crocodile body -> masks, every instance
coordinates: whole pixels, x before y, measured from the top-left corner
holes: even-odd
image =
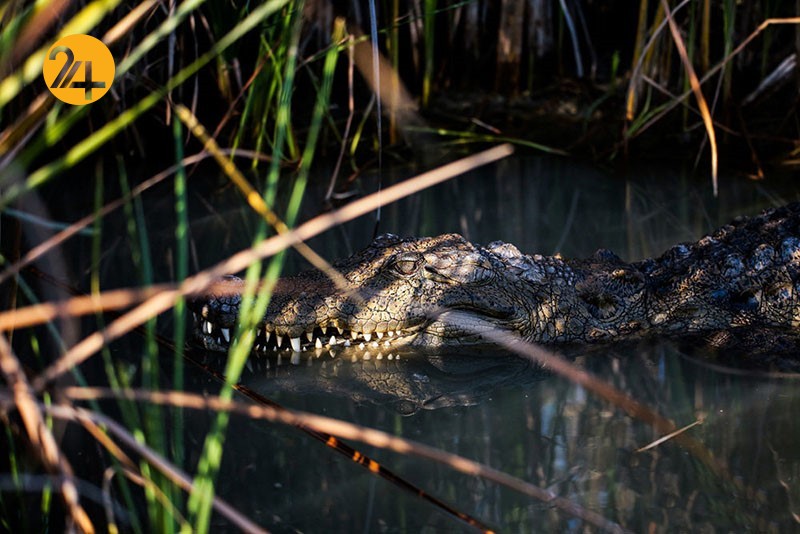
[[[739,218],[694,243],[677,245],[658,257],[629,264],[607,250],[600,250],[587,259],[566,259],[559,256],[525,255],[513,245],[498,241],[482,247],[453,234],[422,238],[402,238],[386,233],[365,249],[333,265],[346,281],[346,287],[336,286],[324,272],[309,271],[279,280],[257,332],[256,350],[305,350],[347,345],[381,348],[397,345],[453,346],[486,342],[482,335],[489,327],[533,342],[546,344],[612,341],[646,335],[674,335],[714,333],[747,327],[796,331],[800,318],[800,203],[769,210],[751,218]],[[189,301],[195,317],[195,337],[206,349],[225,350],[235,327],[244,283],[236,277],[226,277],[207,293]]]

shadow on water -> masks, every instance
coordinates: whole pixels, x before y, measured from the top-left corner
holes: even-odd
[[[480,462],[555,492],[635,531],[789,530],[798,528],[800,513],[800,429],[795,415],[800,409],[800,390],[793,380],[736,372],[710,364],[706,354],[676,349],[671,342],[653,342],[585,348],[570,353],[573,361],[681,426],[704,419],[689,432],[730,469],[731,479],[722,479],[671,441],[637,454],[638,449],[661,437],[644,423],[635,420],[577,386],[500,351],[443,353],[373,354],[367,362],[359,354],[303,354],[252,358],[243,383],[286,407],[336,417],[426,443]],[[709,184],[684,171],[657,164],[619,177],[563,159],[516,157],[441,185],[382,209],[380,231],[408,235],[434,235],[455,231],[482,245],[498,239],[516,244],[522,252],[582,257],[603,246],[628,261],[656,255],[677,242],[694,240],[736,216],[798,199],[792,183],[746,181],[735,176],[722,176],[719,199],[712,198]],[[232,418],[216,492],[259,523],[274,531],[457,531],[464,526],[420,499],[378,478],[294,428]],[[581,530],[581,523],[544,504],[477,478],[464,476],[438,464],[365,446],[360,450],[428,492],[501,529],[526,531]],[[248,245],[258,222],[231,188],[194,192],[190,199],[192,256],[197,268],[204,268]],[[171,196],[145,198],[155,273],[170,273],[172,251]],[[308,244],[329,260],[347,255],[371,242],[375,219],[366,216],[311,240]],[[108,286],[127,285],[135,274],[118,249],[125,244],[112,238],[102,271]],[[186,427],[186,465],[195,465],[211,416],[192,413]],[[189,366],[187,390],[216,392],[219,386],[201,370]],[[318,183],[304,198],[305,219],[319,213],[327,183]],[[386,184],[414,173],[411,169],[385,171]],[[308,267],[291,253],[286,268],[289,273]],[[376,185],[367,175],[352,187],[368,193]],[[224,365],[223,354],[204,354],[208,365]],[[162,374],[172,372],[166,358]],[[136,349],[129,356],[136,366]]]

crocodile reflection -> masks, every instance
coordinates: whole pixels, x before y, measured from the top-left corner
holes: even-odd
[[[582,347],[568,353],[588,372],[620,387],[632,397],[651,407],[666,402],[684,422],[694,414],[706,416],[704,422],[690,431],[710,447],[715,456],[748,484],[747,492],[671,440],[639,453],[640,448],[661,437],[653,428],[585,392],[558,379],[547,381],[543,372],[523,359],[494,351],[449,353],[420,351],[378,356],[374,352],[365,361],[363,351],[295,353],[288,351],[248,360],[248,369],[241,382],[253,390],[290,407],[319,413],[336,404],[326,415],[339,416],[377,429],[392,424],[386,409],[417,416],[398,434],[433,443],[458,443],[453,451],[480,458],[482,451],[500,451],[504,470],[527,473],[525,478],[560,495],[589,499],[595,495],[608,496],[607,504],[596,505],[609,518],[636,532],[641,524],[652,524],[651,532],[795,531],[788,495],[797,495],[797,490],[780,485],[798,472],[799,434],[792,423],[790,407],[798,402],[791,388],[772,383],[769,395],[760,388],[744,388],[665,343],[606,346],[593,354]],[[241,438],[242,457],[272,465],[276,448],[251,452],[253,443]],[[316,474],[316,462],[325,463],[325,452],[313,447],[309,456],[292,456],[292,465],[307,460]],[[212,352],[207,353],[208,364],[224,365],[224,360]],[[355,415],[349,402],[336,402],[343,398],[363,404]],[[530,505],[539,507],[532,514],[545,514],[548,504]],[[466,439],[471,431],[486,439]],[[274,461],[275,469],[286,469],[283,461]],[[483,403],[483,408],[459,408]]]
[[[242,384],[269,399],[283,393],[350,399],[359,403],[367,402],[387,407],[403,415],[411,415],[419,411],[481,404],[495,392],[509,388],[530,386],[549,376],[549,372],[536,362],[491,346],[475,346],[455,350],[412,348],[397,350],[387,354],[366,352],[358,347],[351,347],[336,351],[323,350],[300,352],[283,351],[247,360],[247,370],[241,377]],[[794,351],[796,338],[781,342],[779,334],[772,332],[770,350],[761,350],[744,340],[759,340],[748,334],[743,339],[729,336],[724,341],[725,349],[714,350],[715,343],[724,343],[719,339],[710,345],[706,337],[694,337],[674,345],[684,357],[705,359],[710,356],[725,367],[761,371],[800,372]],[[564,346],[558,354],[570,360],[592,358],[595,353],[607,353],[611,347]],[[613,351],[637,352],[642,343],[631,342],[614,344]],[[214,351],[208,351],[205,364],[224,366],[224,361]],[[775,350],[775,345],[785,345],[785,351]]]
[[[248,364],[249,372],[242,376],[242,383],[254,391],[271,398],[279,392],[295,392],[308,395],[337,396],[387,406],[401,414],[410,415],[422,410],[433,410],[448,407],[477,405],[499,389],[534,383],[548,374],[539,366],[512,354],[493,349],[460,351],[456,358],[452,352],[418,350],[396,351],[390,355],[365,355],[363,350],[353,347],[336,354],[334,358],[326,351],[319,353],[280,353],[270,358],[252,358]]]

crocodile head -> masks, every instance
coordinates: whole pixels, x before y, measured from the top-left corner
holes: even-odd
[[[378,237],[368,248],[332,265],[345,281],[337,286],[327,275],[315,270],[279,280],[259,326],[255,344],[258,351],[292,348],[296,351],[346,345],[383,350],[399,344],[435,347],[485,343],[487,331],[510,333],[519,338],[542,343],[607,340],[640,329],[643,315],[644,280],[638,269],[604,250],[586,260],[568,261],[557,256],[525,255],[512,245],[498,241],[483,247],[471,243],[455,233],[426,238],[402,238],[389,234]],[[195,337],[208,349],[225,351],[238,316],[244,282],[236,277],[226,277],[205,295],[190,302],[195,319]]]
[[[474,245],[455,233],[428,238],[401,238],[387,233],[379,237],[367,248],[332,265],[346,281],[346,288],[337,287],[328,276],[318,271],[309,271],[278,280],[268,307],[258,327],[257,350],[322,348],[332,345],[378,346],[411,345],[440,346],[481,342],[481,329],[491,327],[528,337],[531,333],[531,297],[526,298],[523,294],[530,291],[520,274],[522,266],[515,267],[508,262],[513,255],[523,257],[513,246],[500,243],[485,248]],[[225,277],[204,295],[189,302],[195,318],[195,336],[204,347],[214,350],[225,350],[238,317],[243,281],[235,277]],[[457,319],[447,319],[445,312],[458,309]]]

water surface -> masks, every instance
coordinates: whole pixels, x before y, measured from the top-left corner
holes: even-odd
[[[646,424],[635,420],[577,386],[508,360],[486,364],[484,377],[457,368],[452,375],[426,362],[339,362],[319,360],[281,368],[255,365],[244,383],[285,406],[344,419],[429,444],[481,462],[547,488],[638,532],[655,527],[660,531],[787,530],[793,528],[792,511],[796,511],[799,431],[792,415],[799,406],[796,383],[724,374],[665,346],[608,349],[579,358],[575,362],[682,425],[703,417],[704,423],[688,432],[730,469],[730,477],[717,475],[711,467],[671,442],[642,453],[633,452],[660,437]],[[232,429],[222,479],[222,495],[272,524],[316,532],[323,523],[344,530],[415,531],[425,526],[454,531],[463,527],[433,507],[369,473],[296,430],[238,421]],[[489,482],[461,475],[432,462],[356,445],[358,449],[416,485],[501,530],[539,531],[573,529],[581,524],[548,506]],[[309,376],[324,376],[311,385]]]
[[[406,437],[476,460],[557,493],[634,531],[784,531],[800,528],[800,428],[794,416],[800,407],[797,381],[719,366],[712,355],[678,348],[668,340],[572,350],[573,361],[681,426],[701,419],[705,422],[688,431],[726,471],[721,474],[672,440],[640,454],[634,451],[661,437],[656,431],[561,377],[543,373],[534,364],[497,350],[439,354],[371,354],[369,359],[310,354],[253,359],[242,382],[282,406],[338,418]],[[456,232],[482,245],[498,239],[516,244],[522,251],[580,257],[603,246],[628,261],[659,254],[675,243],[695,240],[733,217],[798,199],[798,191],[787,181],[754,182],[732,173],[721,173],[719,198],[712,197],[709,179],[693,177],[691,171],[659,163],[620,175],[562,159],[516,156],[383,208],[378,231],[417,236]],[[464,530],[466,525],[412,493],[383,480],[295,428],[234,418],[227,440],[217,493],[273,531],[447,532]],[[502,531],[579,531],[584,523],[547,505],[487,481],[459,474],[440,464],[352,443],[360,451],[424,491]],[[192,196],[193,258],[202,269],[248,245],[257,223],[231,189]],[[311,240],[308,244],[331,261],[369,244],[376,222],[371,214]],[[196,459],[208,420],[202,415],[191,421],[186,455]],[[321,177],[305,197],[303,219],[319,213],[326,185]],[[189,388],[214,392],[218,385],[200,370],[189,367]],[[376,189],[376,175],[363,175],[351,188],[362,193]],[[384,186],[413,173],[409,168],[384,171]],[[307,267],[293,254],[287,260],[288,273]],[[204,355],[208,365],[221,365],[223,355]],[[172,239],[155,229],[153,239]]]

